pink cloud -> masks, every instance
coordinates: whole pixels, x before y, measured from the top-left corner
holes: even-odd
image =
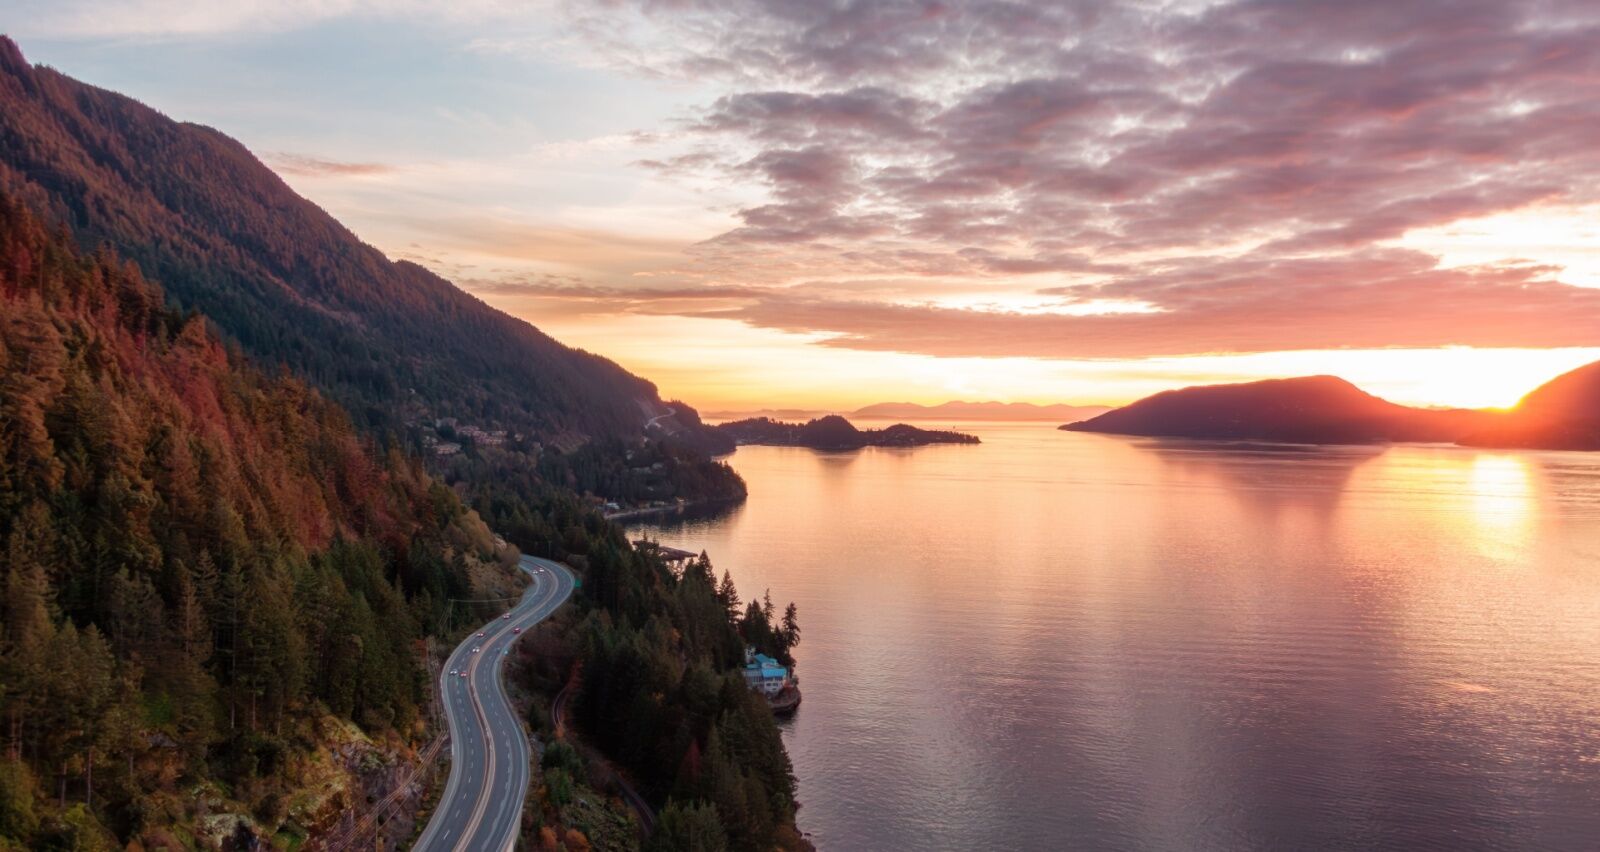
[[[1600,12],[1576,0],[1341,0],[1224,2],[1194,13],[1109,3],[1027,3],[980,0],[843,3],[796,0],[620,0],[680,37],[679,68],[716,76],[732,88],[690,123],[704,144],[692,166],[766,186],[770,198],[738,212],[741,225],[695,249],[707,280],[773,286],[813,276],[878,274],[1004,278],[1048,274],[1083,282],[1048,294],[1067,300],[1111,298],[1155,305],[1158,312],[1107,316],[1009,315],[912,305],[868,297],[831,301],[775,290],[717,314],[783,330],[835,332],[835,345],[944,354],[1123,357],[1339,346],[1543,346],[1600,344],[1600,293],[1561,284],[1555,270],[1521,265],[1452,270],[1423,255],[1383,247],[1410,230],[1552,202],[1600,203]]]
[[[295,154],[279,152],[267,155],[266,160],[272,168],[282,174],[309,176],[363,176],[389,173],[396,170],[393,166],[377,163],[339,161]]]

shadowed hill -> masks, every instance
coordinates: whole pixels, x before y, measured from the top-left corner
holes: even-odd
[[[83,246],[110,244],[163,286],[176,305],[202,312],[251,356],[269,364],[282,363],[327,390],[367,427],[394,428],[403,420],[448,417],[508,429],[567,446],[595,438],[637,440],[647,419],[667,411],[652,384],[595,355],[565,347],[521,320],[506,315],[415,264],[391,261],[289,187],[239,143],[210,128],[174,121],[127,97],[81,83],[46,67],[30,67],[14,43],[0,36],[0,187],[72,231]],[[690,417],[674,439],[704,451],[728,447]]]
[[[1492,412],[1420,409],[1398,405],[1367,393],[1344,380],[1328,375],[1193,387],[1160,393],[1085,421],[1060,426],[1062,430],[1118,434],[1213,439],[1247,439],[1302,443],[1365,443],[1395,441],[1453,442],[1487,427],[1496,418]]]
[[[1462,443],[1472,446],[1569,450],[1600,450],[1600,362],[1595,362],[1568,372],[1542,385],[1527,395],[1506,417],[1463,439]]]

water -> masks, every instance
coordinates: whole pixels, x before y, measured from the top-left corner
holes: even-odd
[[[797,601],[804,633],[797,655],[805,702],[783,732],[799,778],[800,825],[822,849],[1585,849],[1600,849],[1600,454],[1508,453],[1425,446],[1305,450],[1145,440],[1057,432],[1046,425],[966,424],[985,444],[828,454],[793,448],[742,447],[731,461],[751,485],[748,503],[723,515],[641,527],[667,544],[710,552],[717,569],[729,568],[746,600],[770,587],[777,605]]]

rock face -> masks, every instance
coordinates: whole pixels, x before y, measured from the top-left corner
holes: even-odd
[[[1117,434],[1235,440],[1259,440],[1301,443],[1369,443],[1395,441],[1453,442],[1491,426],[1497,415],[1483,411],[1418,409],[1395,404],[1362,391],[1348,382],[1332,376],[1313,376],[1238,384],[1199,386],[1160,393],[1085,421],[1060,426],[1062,430]]]
[[[716,428],[739,443],[781,446],[800,446],[824,450],[850,450],[869,446],[890,447],[906,447],[933,444],[977,444],[980,440],[975,436],[949,431],[924,430],[904,424],[897,424],[883,429],[861,430],[839,415],[830,415],[802,423],[788,423],[761,417],[722,424]]]

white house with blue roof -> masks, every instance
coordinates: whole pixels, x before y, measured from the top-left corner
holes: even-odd
[[[789,674],[787,668],[768,655],[757,653],[752,649],[746,648],[746,664],[743,670],[743,674],[749,686],[769,697],[775,695],[782,690],[788,680]]]

